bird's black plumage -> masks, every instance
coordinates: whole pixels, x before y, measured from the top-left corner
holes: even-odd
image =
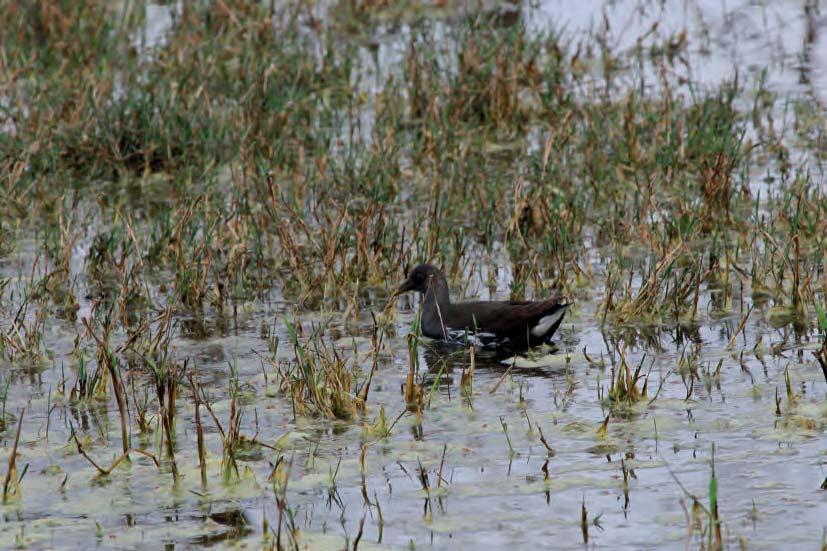
[[[431,265],[423,264],[413,269],[406,280],[397,290],[397,294],[412,291],[420,292],[424,297],[421,316],[421,328],[424,335],[434,339],[462,340],[467,334],[486,344],[521,349],[532,347],[548,342],[559,326],[569,305],[562,302],[556,293],[546,300],[538,301],[482,301],[455,303],[450,301],[448,284],[444,275],[439,269]]]

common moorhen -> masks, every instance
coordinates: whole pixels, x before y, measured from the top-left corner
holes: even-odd
[[[562,302],[555,292],[551,298],[540,301],[502,301],[451,303],[447,281],[443,273],[437,267],[423,263],[413,269],[406,280],[393,294],[396,295],[410,291],[416,291],[424,294],[420,322],[422,332],[426,337],[462,342],[468,338],[473,338],[475,342],[486,346],[525,349],[547,343],[560,325],[566,311],[570,304]]]

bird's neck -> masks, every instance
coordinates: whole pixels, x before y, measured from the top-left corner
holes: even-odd
[[[450,304],[449,288],[447,282],[444,278],[445,277],[435,276],[430,279],[428,287],[425,293],[424,302],[424,308],[432,308],[436,306],[444,306]]]
[[[450,304],[450,300],[448,286],[446,280],[442,277],[434,277],[431,278],[423,299],[421,319],[423,334],[432,338],[446,338],[444,314],[445,308]]]

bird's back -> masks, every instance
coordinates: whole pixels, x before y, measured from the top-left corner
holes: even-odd
[[[540,301],[492,301],[488,302],[478,301],[445,305],[440,308],[441,322],[445,327],[447,333],[455,334],[466,332],[493,336],[498,340],[508,339],[516,347],[534,346],[548,340],[560,324],[568,304],[562,304],[556,295],[548,299]]]

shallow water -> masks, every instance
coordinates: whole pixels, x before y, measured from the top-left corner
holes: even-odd
[[[823,102],[827,53],[823,36],[827,20],[816,6],[807,7],[812,3],[783,0],[772,2],[741,0],[723,2],[715,0],[692,0],[657,2],[637,0],[607,2],[593,1],[570,3],[563,0],[544,0],[536,5],[536,12],[527,8],[525,14],[538,26],[551,24],[564,29],[574,37],[590,31],[602,31],[608,22],[612,51],[630,51],[639,45],[645,48],[684,33],[688,44],[685,60],[678,63],[677,73],[696,85],[705,86],[731,79],[736,71],[743,77],[759,78],[765,70],[770,88],[776,91],[812,94],[814,100]]]
[[[746,330],[746,353],[739,361],[742,339],[733,352],[721,345],[736,318],[704,323],[688,341],[664,330],[648,346],[628,347],[628,361],[635,366],[644,353],[650,366],[649,395],[657,398],[609,421],[605,438],[597,434],[607,411],[598,399],[598,387],[607,385],[610,369],[591,366],[581,351],[596,359],[606,347],[586,304],[581,304],[560,330],[560,351],[545,368],[514,368],[512,376],[491,393],[506,368],[499,362],[477,358],[473,395],[462,396],[458,378],[467,358],[463,351],[424,348],[420,357],[429,391],[444,361],[446,369],[423,417],[403,416],[387,440],[369,436],[359,424],[293,419],[288,402],[267,393],[259,361],[250,349],[263,349],[256,322],[279,314],[277,309],[261,307],[230,322],[226,336],[203,340],[177,339],[177,353],[196,359],[213,396],[226,396],[227,361],[236,362],[239,380],[252,387],[242,430],[284,450],[293,463],[289,481],[289,504],[310,548],[342,546],[344,533],[353,539],[365,514],[363,543],[378,541],[378,510],[364,505],[359,463],[360,443],[367,444],[364,485],[370,502],[380,501],[383,545],[447,546],[495,548],[507,544],[530,547],[547,540],[559,548],[582,548],[581,507],[584,502],[588,512],[590,544],[643,550],[684,546],[692,494],[706,504],[713,443],[721,513],[729,543],[744,537],[755,549],[810,548],[820,540],[826,505],[819,485],[824,476],[824,420],[827,415],[820,373],[804,351],[814,345],[794,340],[779,356],[765,355],[762,362],[750,351],[759,341],[768,349],[785,338],[785,329],[772,329],[758,310]],[[28,464],[22,503],[4,505],[3,545],[11,545],[19,533],[31,547],[80,545],[94,541],[105,547],[157,546],[158,542],[190,544],[212,537],[259,541],[263,516],[274,522],[275,501],[267,478],[273,453],[262,449],[241,463],[241,483],[221,484],[218,433],[208,429],[207,440],[211,459],[209,488],[200,488],[191,403],[182,404],[178,417],[176,460],[184,478],[174,486],[170,474],[159,474],[149,460],[137,456],[129,467],[102,478],[66,443],[69,424],[89,439],[87,449],[105,465],[118,447],[100,447],[102,434],[117,435],[117,410],[103,405],[74,407],[53,397],[50,431],[46,434],[48,394],[58,384],[58,369],[40,372],[14,372],[8,408],[13,412],[27,406],[19,464]],[[405,349],[396,338],[391,360],[382,361],[372,389],[371,413],[383,404],[391,420],[404,408],[399,388],[407,369]],[[723,358],[719,386],[697,387],[690,400],[675,369],[684,347],[697,351],[699,365],[714,365]],[[799,402],[794,415],[775,415],[775,390],[784,396],[783,370],[789,367]],[[208,518],[239,510],[250,525],[246,536]],[[433,489],[426,496],[417,473],[421,462]],[[538,426],[555,452],[551,458],[539,441]],[[227,398],[213,404],[217,415],[227,417]],[[404,309],[398,317],[401,334],[413,314]],[[137,441],[158,451],[160,444],[151,436]],[[58,349],[59,329],[53,327],[50,344]],[[444,452],[443,482],[434,489]],[[624,491],[622,459],[630,475]],[[506,424],[513,451],[509,448],[500,419]],[[334,488],[330,483],[330,470],[338,470]],[[345,337],[338,344],[349,349],[353,344]],[[63,491],[59,489],[65,473],[70,475]],[[543,479],[546,461],[550,479]]]
[[[429,404],[421,417],[405,413],[386,439],[369,431],[383,406],[390,424],[406,409],[401,388],[408,370],[406,335],[413,322],[417,300],[404,298],[393,315],[394,336],[387,341],[373,381],[366,418],[351,422],[296,418],[289,400],[273,391],[274,368],[260,359],[268,354],[262,328],[273,327],[280,340],[277,361],[294,359],[285,320],[293,320],[308,336],[316,323],[327,323],[326,339],[352,361],[370,370],[371,310],[378,315],[386,305],[384,294],[364,301],[358,324],[342,325],[342,312],[300,312],[275,288],[266,301],[246,300],[234,313],[176,316],[179,334],[172,343],[177,357],[193,359],[222,423],[229,417],[229,365],[236,367],[245,409],[240,431],[278,450],[256,447],[240,459],[239,482],[222,483],[220,436],[210,421],[205,421],[210,483],[203,489],[199,478],[193,403],[181,397],[176,422],[176,462],[182,478],[174,485],[168,464],[159,470],[143,455],[104,478],[78,453],[69,433],[75,429],[89,455],[107,467],[120,450],[118,412],[114,402],[72,402],[57,393],[64,375],[71,385],[77,360],[69,355],[80,323],[46,318],[43,341],[54,360],[44,366],[3,365],[2,382],[10,381],[6,406],[12,421],[1,434],[3,474],[19,413],[25,408],[18,459],[23,499],[0,505],[0,546],[137,548],[258,547],[278,517],[270,464],[281,453],[290,464],[287,499],[301,543],[312,549],[339,549],[355,539],[364,517],[360,548],[555,548],[675,549],[701,546],[699,530],[689,530],[693,496],[708,507],[713,445],[720,514],[726,546],[736,548],[743,541],[749,549],[817,549],[827,526],[827,494],[819,488],[827,473],[825,381],[811,354],[819,340],[813,327],[797,334],[766,304],[758,304],[731,348],[727,343],[752,303],[750,289],[734,289],[731,310],[718,314],[705,288],[700,303],[701,323],[695,326],[602,327],[596,313],[603,282],[583,290],[557,335],[557,351],[532,366],[509,367],[502,359],[477,355],[472,394],[462,394],[459,377],[470,361],[467,351],[430,345],[417,351]],[[563,27],[573,41],[610,18],[619,49],[633,48],[656,20],[661,25],[644,40],[657,41],[686,26],[694,70],[686,77],[700,86],[730,77],[735,66],[756,77],[766,65],[768,88],[821,101],[827,58],[820,34],[824,17],[806,17],[797,1],[762,6],[747,1],[723,10],[716,2],[674,2],[661,9],[656,2],[546,2],[522,10],[530,25]],[[648,375],[648,399],[620,415],[610,415],[603,396],[622,347],[630,366],[641,364]],[[12,278],[11,289],[20,288],[31,270],[33,246],[24,239],[17,251],[0,260],[0,276]],[[504,254],[497,260],[496,287],[490,290],[477,275],[466,288],[470,297],[508,298],[512,261]],[[172,6],[154,6],[146,45],[158,44]],[[679,373],[681,357],[690,355],[701,376],[690,397]],[[76,247],[72,269],[84,287],[83,260],[99,219]],[[163,455],[158,431],[133,437],[133,445]],[[605,265],[604,252],[593,246],[587,258],[597,272]],[[78,319],[88,316],[90,300],[80,296]],[[789,404],[784,371],[789,373],[794,404]],[[555,452],[551,455],[539,440],[540,429]],[[5,328],[14,312],[8,307],[0,321]],[[809,25],[815,28],[813,40],[804,40]],[[363,477],[359,459],[365,445]],[[721,361],[719,380],[711,375]],[[598,431],[608,415],[605,435]]]

